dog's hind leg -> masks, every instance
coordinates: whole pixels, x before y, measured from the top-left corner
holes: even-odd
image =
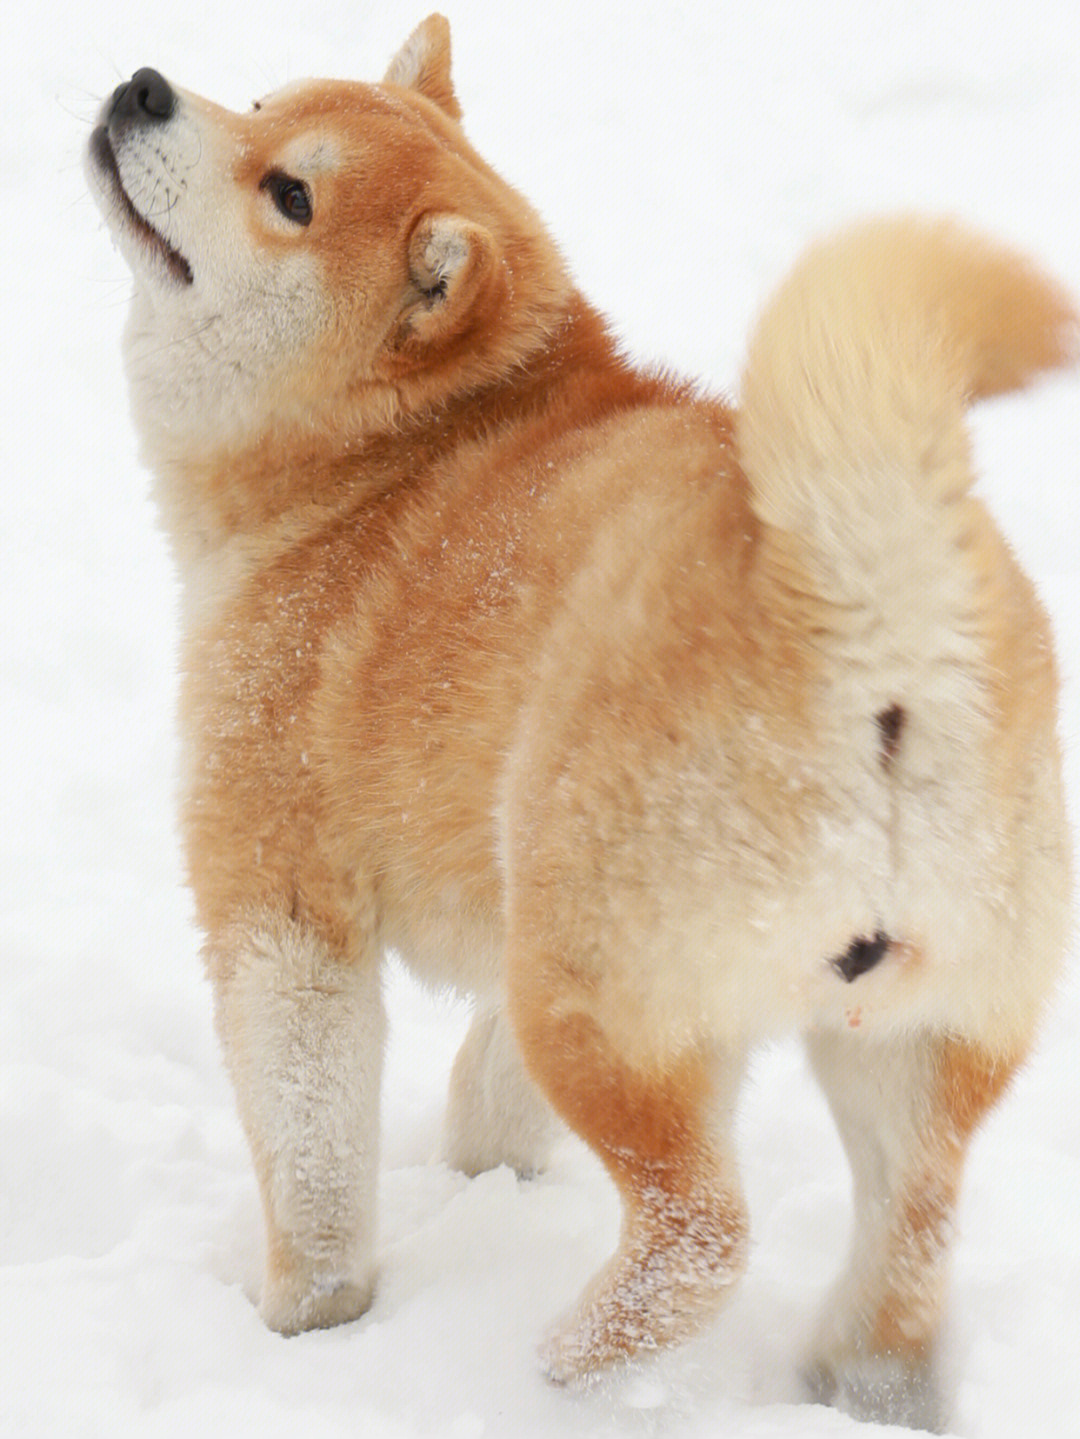
[[[517,1044],[502,1010],[477,1010],[453,1065],[444,1131],[443,1156],[448,1164],[470,1176],[506,1164],[523,1176],[534,1175],[546,1166],[553,1141],[560,1130],[556,1116],[524,1069]]]
[[[848,1270],[828,1303],[807,1375],[813,1397],[833,1404],[860,1419],[938,1431],[948,1422],[935,1365],[935,1346],[942,1317],[949,1241],[965,1153],[975,1125],[999,1096],[1016,1065],[1014,1056],[995,1055],[960,1039],[922,1035],[879,1041],[821,1032],[808,1039],[811,1060],[831,1106],[851,1164],[853,1176],[854,1231]]]
[[[345,1322],[363,1313],[371,1302],[379,1100],[385,1025],[377,963],[368,955],[349,960],[334,955],[314,931],[282,917],[236,928],[210,949],[217,994],[217,1021],[259,1181],[266,1228],[266,1266],[260,1309],[267,1326],[286,1334]]]
[[[510,966],[512,1013],[527,1064],[558,1113],[598,1153],[619,1188],[624,1208],[621,1238],[615,1255],[586,1289],[575,1310],[547,1344],[543,1357],[547,1373],[556,1382],[570,1382],[615,1362],[681,1340],[695,1331],[719,1306],[744,1267],[747,1242],[745,1209],[729,1147],[730,1104],[717,1104],[717,1066],[714,1054],[694,1045],[663,1063],[638,1067],[621,1056],[584,1005],[573,1003],[573,984],[547,983],[562,966],[521,954]],[[721,1077],[721,1087],[732,1095],[742,1070],[742,1055]]]

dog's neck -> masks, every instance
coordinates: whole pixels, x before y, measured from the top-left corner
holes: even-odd
[[[144,458],[157,476],[156,497],[183,576],[204,575],[207,561],[229,548],[286,544],[344,512],[361,511],[404,483],[415,489],[434,468],[479,437],[499,430],[520,432],[541,421],[552,394],[573,395],[578,423],[586,425],[669,392],[673,399],[682,392],[669,380],[640,372],[620,353],[602,317],[574,292],[561,318],[529,360],[496,379],[445,402],[408,411],[401,387],[374,385],[361,387],[348,414],[337,409],[321,424],[316,416],[278,416],[261,434],[228,444],[210,444],[223,402],[209,400],[203,426],[158,424],[153,430],[143,426]],[[138,387],[133,383],[135,409],[141,409]]]

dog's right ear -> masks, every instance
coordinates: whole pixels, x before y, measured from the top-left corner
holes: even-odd
[[[462,112],[454,91],[450,70],[451,55],[449,22],[440,14],[432,14],[416,28],[391,62],[383,83],[392,84],[417,91],[436,104],[455,120],[460,121]]]
[[[399,362],[425,364],[435,350],[444,348],[467,333],[473,333],[500,304],[505,286],[505,268],[496,238],[484,227],[456,214],[427,214],[420,219],[410,236],[407,255],[409,274],[408,290],[389,347]]]

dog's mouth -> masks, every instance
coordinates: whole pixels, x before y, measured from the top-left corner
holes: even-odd
[[[98,171],[107,186],[127,226],[164,265],[167,271],[179,284],[192,285],[193,273],[189,262],[138,210],[125,190],[105,124],[99,124],[91,136],[90,149]]]

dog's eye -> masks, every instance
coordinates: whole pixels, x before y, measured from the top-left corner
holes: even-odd
[[[306,226],[312,221],[313,211],[310,193],[307,187],[303,182],[273,171],[261,183],[261,187],[269,192],[280,212],[293,222]]]

